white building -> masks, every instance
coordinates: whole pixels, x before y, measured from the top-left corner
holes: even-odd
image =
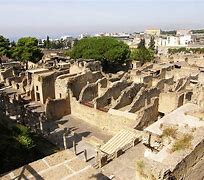
[[[183,46],[188,46],[191,42],[192,44],[192,36],[190,35],[182,35],[184,36],[180,36],[180,45]]]
[[[192,39],[191,35],[184,35],[180,36],[168,36],[165,38],[159,38],[158,45],[159,46],[166,47],[164,46],[169,47],[185,47],[189,45],[192,41]]]
[[[191,35],[192,34],[191,30],[187,30],[181,29],[183,30],[178,30],[176,31],[176,35],[180,36]]]

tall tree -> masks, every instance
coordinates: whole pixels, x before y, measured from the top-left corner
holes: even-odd
[[[36,38],[30,37],[23,37],[25,38],[20,38],[17,43],[16,46],[13,51],[13,57],[17,60],[21,61],[27,64],[28,61],[34,62],[35,63],[42,59],[43,54],[39,48],[38,47],[38,40]]]
[[[92,59],[98,60],[106,64],[122,64],[125,62],[129,59],[130,51],[128,45],[124,44],[124,42],[123,42],[111,37],[88,37],[82,39],[76,43],[70,54],[71,57],[75,59],[79,58]]]
[[[141,39],[140,43],[138,45],[137,49],[132,50],[131,53],[131,57],[130,55],[131,60],[135,60],[139,61],[143,64],[147,62],[149,62],[153,60],[154,58],[154,51],[151,49],[147,49],[145,46],[145,40],[143,39]]]
[[[145,48],[145,39],[141,39],[139,45],[138,43],[138,47],[136,48],[140,49]]]
[[[149,49],[153,50],[154,52],[155,50],[155,40],[154,36],[151,36],[149,45]]]
[[[50,47],[50,39],[48,35],[47,37],[47,41],[46,39],[47,43],[47,46],[46,44],[48,50]]]
[[[0,57],[3,56],[4,56],[10,57],[11,53],[10,55],[10,44],[9,40],[2,36],[0,36]]]

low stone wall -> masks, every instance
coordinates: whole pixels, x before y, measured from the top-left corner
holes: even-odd
[[[116,115],[115,111],[113,115],[113,113],[104,112],[100,110],[90,107],[87,106],[80,103],[73,97],[72,99],[71,97],[71,113],[72,115],[84,120],[85,121],[95,126],[96,126],[107,133],[112,134],[114,134],[118,132],[122,129],[126,127],[133,127],[137,119],[131,119],[124,116],[121,116],[121,114]]]

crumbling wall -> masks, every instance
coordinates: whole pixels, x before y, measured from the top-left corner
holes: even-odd
[[[111,73],[107,75],[106,74],[107,79],[111,82],[121,81],[128,80],[123,78],[125,78],[124,75],[127,74],[123,71],[120,71],[115,74],[111,74]]]
[[[72,78],[71,77],[68,83],[68,88],[70,88],[72,92],[73,96],[77,98],[77,100],[79,99],[79,95],[80,95],[82,89],[89,83],[94,83],[99,79],[103,78],[103,77],[102,73],[97,71],[98,72],[94,72],[88,71],[84,73],[76,76]]]
[[[124,90],[124,89],[132,84],[132,82],[118,81],[120,82],[117,82],[113,83],[112,87],[111,87],[100,97],[96,99],[95,98],[95,102],[96,108],[102,108],[106,106],[111,104],[112,102],[110,101],[115,100],[117,100],[120,95],[121,95],[121,91]]]
[[[98,96],[98,83],[93,83],[91,84],[87,84],[82,90],[79,97],[79,102],[86,102],[91,101]]]
[[[160,91],[158,88],[152,88],[150,89],[145,89],[139,93],[138,94],[133,102],[131,107],[129,111],[130,112],[134,113],[139,110],[145,106],[145,104],[149,104],[151,102],[151,98],[155,97],[159,97]]]
[[[59,99],[52,99],[48,98],[45,105],[45,113],[48,120],[55,120],[59,119],[64,116],[70,114],[71,112],[70,100],[68,96],[67,98]]]
[[[91,62],[88,62],[85,66],[85,68],[87,68],[92,71],[101,71],[102,68],[101,63],[100,61],[95,61]]]
[[[138,117],[137,122],[138,122],[134,128],[138,130],[142,130],[152,124],[157,121],[159,113],[158,111],[159,103],[159,98],[155,97],[157,98],[152,98],[151,103],[142,109],[138,112],[137,113]]]
[[[13,68],[11,67],[12,68],[5,69],[0,71],[0,80],[3,81],[7,78],[15,76],[14,75]]]
[[[74,74],[79,73],[85,70],[85,66],[84,62],[81,62],[76,61],[72,62],[69,70],[70,74]]]
[[[64,74],[66,75],[62,75],[58,76],[56,80],[55,81],[55,98],[63,98],[67,97],[68,93],[68,83],[70,78],[75,76],[78,74]]]
[[[113,104],[113,108],[115,109],[119,109],[132,103],[132,102],[134,98],[140,90],[143,86],[144,88],[144,84],[140,83],[139,84],[133,83],[131,86],[122,91],[122,93],[116,102],[114,106]]]
[[[174,84],[174,80],[173,82],[174,77],[172,77],[168,79],[163,79],[159,80],[155,86],[156,87],[161,90],[161,91],[165,89],[165,86],[170,86]]]

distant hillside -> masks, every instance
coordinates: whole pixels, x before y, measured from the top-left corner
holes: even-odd
[[[161,34],[164,35],[176,35],[176,30],[173,30],[169,31],[161,31]]]
[[[199,34],[204,33],[204,29],[201,29],[197,30],[192,30],[193,34]]]

